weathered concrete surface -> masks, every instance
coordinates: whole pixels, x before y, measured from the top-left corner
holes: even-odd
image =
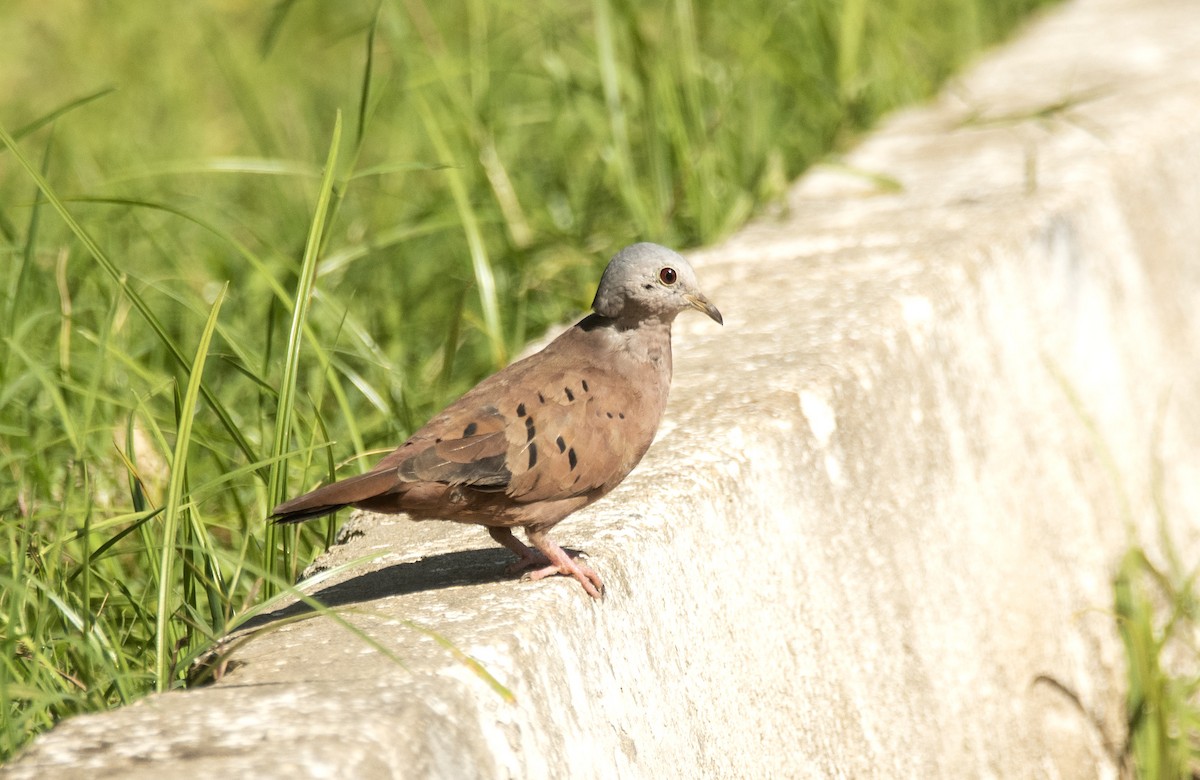
[[[406,661],[406,671],[327,618],[295,623],[255,640],[235,655],[244,664],[211,689],[157,697],[108,715],[73,719],[39,740],[6,773],[11,778],[54,777],[821,777],[1112,777],[1121,733],[1123,658],[1109,610],[1114,566],[1133,535],[1154,542],[1152,468],[1162,463],[1162,498],[1181,546],[1194,550],[1200,491],[1200,15],[1188,0],[1077,0],[1049,16],[955,84],[937,104],[898,116],[846,159],[854,169],[893,177],[904,190],[880,193],[866,177],[819,170],[796,185],[787,211],[694,258],[727,320],[724,330],[694,317],[677,334],[677,378],[668,424],[644,465],[608,500],[559,527],[561,541],[587,550],[609,587],[607,601],[594,605],[571,580],[517,583],[501,575],[506,556],[477,529],[366,518],[355,521],[363,533],[328,555],[328,564],[379,552],[383,557],[321,586],[317,594]],[[408,620],[437,630],[516,694],[511,704]],[[1078,695],[1078,710],[1046,677]]]

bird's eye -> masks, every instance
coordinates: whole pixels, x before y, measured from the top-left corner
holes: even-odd
[[[670,267],[663,267],[659,273],[659,278],[661,282],[667,285],[673,285],[677,280],[678,276],[676,270]]]

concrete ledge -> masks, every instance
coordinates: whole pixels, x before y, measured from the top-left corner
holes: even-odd
[[[478,529],[359,516],[349,541],[327,554],[326,566],[374,552],[381,558],[322,585],[316,594],[405,661],[405,670],[328,619],[297,622],[256,640],[236,654],[240,665],[213,688],[150,698],[118,712],[72,719],[40,739],[5,771],[7,777],[791,777],[1115,777],[1122,733],[1123,657],[1109,610],[1114,566],[1132,537],[1155,539],[1153,468],[1162,466],[1161,499],[1185,549],[1195,549],[1200,489],[1200,15],[1187,0],[1074,0],[982,63],[931,106],[899,115],[846,159],[850,168],[895,179],[903,190],[883,193],[865,176],[818,170],[797,184],[787,212],[693,258],[728,321],[722,331],[694,317],[677,333],[677,378],[667,425],[643,466],[611,498],[560,526],[559,541],[586,550],[608,585],[608,599],[596,605],[567,579],[520,584],[502,576],[506,556]],[[414,622],[434,630],[475,659],[516,696],[510,703]]]

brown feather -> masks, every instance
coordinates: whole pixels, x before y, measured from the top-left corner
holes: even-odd
[[[281,504],[272,511],[279,523],[296,523],[331,513],[343,508],[387,492],[396,482],[391,474],[373,471],[323,486],[301,496]]]

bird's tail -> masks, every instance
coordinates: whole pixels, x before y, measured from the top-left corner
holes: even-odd
[[[298,523],[335,512],[343,508],[388,492],[396,486],[397,478],[393,468],[381,471],[373,471],[323,486],[303,495],[280,504],[271,513],[277,523]]]

